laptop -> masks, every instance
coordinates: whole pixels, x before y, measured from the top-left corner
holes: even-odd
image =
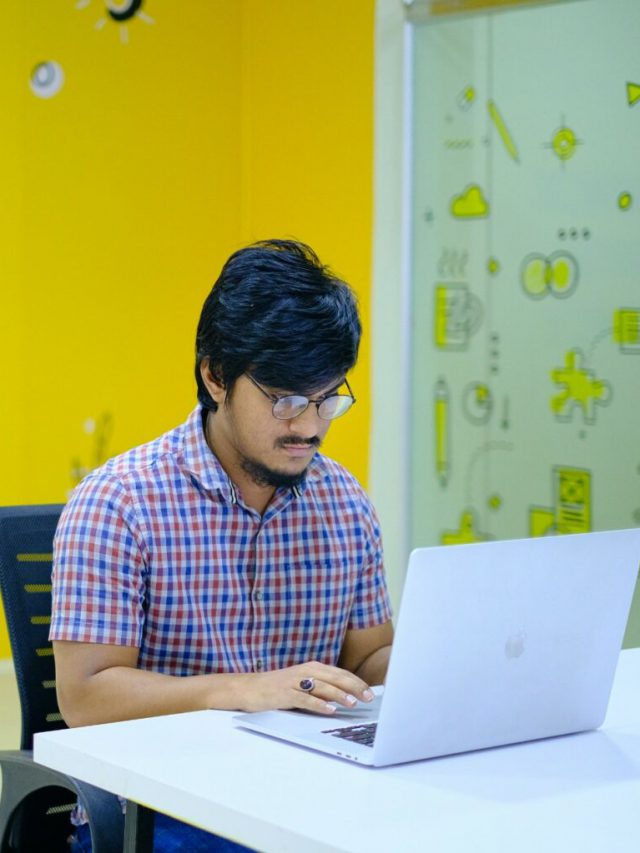
[[[236,715],[234,721],[237,726],[363,764],[385,766],[595,729],[604,719],[640,564],[640,528],[539,538],[420,548],[411,552],[385,687],[376,690],[376,701],[348,710],[340,708],[329,718],[298,711],[273,711]]]

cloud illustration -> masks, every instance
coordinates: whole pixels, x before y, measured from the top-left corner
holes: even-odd
[[[463,218],[473,218],[486,217],[489,212],[489,205],[482,192],[481,188],[475,184],[470,184],[465,189],[463,193],[453,198],[451,202],[451,212],[454,217]]]

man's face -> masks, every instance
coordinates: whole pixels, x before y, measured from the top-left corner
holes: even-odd
[[[216,413],[212,415],[214,446],[223,463],[230,461],[237,465],[258,485],[273,486],[291,486],[301,481],[307,468],[328,430],[330,422],[319,417],[316,406],[312,402],[300,416],[286,420],[279,420],[272,414],[273,402],[244,374],[236,382],[230,395],[223,391],[221,396],[213,396],[219,405]],[[267,393],[278,397],[293,393],[289,390],[262,386]],[[312,394],[317,399],[337,386],[333,384]]]

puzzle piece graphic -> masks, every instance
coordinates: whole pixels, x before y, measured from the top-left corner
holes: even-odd
[[[584,422],[588,424],[595,424],[596,414],[596,405],[607,405],[611,398],[611,387],[608,382],[595,378],[595,372],[582,366],[584,362],[584,354],[578,349],[572,349],[565,354],[565,368],[556,368],[551,373],[551,377],[554,383],[559,386],[564,386],[564,391],[551,398],[551,409],[559,421],[570,421],[573,417],[573,412],[576,407],[581,408]]]

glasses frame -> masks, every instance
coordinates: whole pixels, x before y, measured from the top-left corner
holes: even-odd
[[[342,384],[346,385],[349,394],[328,394],[320,398],[312,399],[300,394],[292,394],[279,396],[269,393],[250,373],[245,373],[246,376],[254,386],[260,390],[265,397],[271,401],[272,405],[272,413],[273,417],[279,420],[291,420],[303,414],[311,404],[315,404],[319,418],[328,421],[335,420],[348,412],[357,401],[346,378]],[[329,399],[336,397],[350,399],[352,401],[348,409],[333,418],[324,418],[320,413],[320,406]],[[306,407],[296,414],[289,417],[280,417],[275,412],[276,405],[283,400],[291,399],[294,398],[302,399],[306,400]]]

